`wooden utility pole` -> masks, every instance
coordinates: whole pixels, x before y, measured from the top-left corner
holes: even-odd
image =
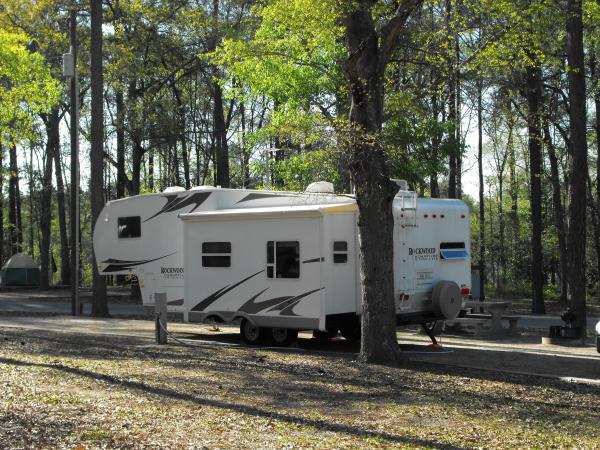
[[[70,136],[71,154],[70,163],[71,167],[70,182],[70,217],[71,251],[71,295],[72,315],[79,315],[80,311],[79,290],[79,264],[79,243],[80,223],[79,194],[79,134],[78,130],[79,116],[79,88],[77,68],[77,44],[76,31],[77,9],[73,7],[70,13],[70,53],[63,55],[63,76],[70,78]]]

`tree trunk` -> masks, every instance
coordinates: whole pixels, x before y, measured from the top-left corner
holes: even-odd
[[[250,153],[246,147],[246,117],[245,102],[242,100],[240,103],[240,107],[241,137],[241,160],[242,182],[242,187],[247,189],[250,185]]]
[[[456,65],[454,59],[454,55],[448,55],[448,114],[447,118],[452,126],[452,131],[449,136],[450,146],[449,153],[448,198],[457,198],[457,157],[458,147],[456,139],[456,130],[458,118],[457,110],[456,73]],[[453,15],[452,4],[452,0],[446,0],[445,4],[446,8],[446,24],[450,46],[454,46],[454,33],[452,30],[452,21]]]
[[[34,217],[34,183],[33,160],[33,148],[34,146],[32,142],[30,145],[30,154],[28,171],[29,185],[29,229],[28,250],[30,255],[34,256],[34,226],[35,222]],[[0,183],[0,192],[2,192],[1,185]],[[3,238],[0,233],[0,239],[4,239]],[[1,256],[0,258],[0,265],[1,263]],[[0,150],[1,153],[1,147]],[[1,171],[1,165],[0,168]]]
[[[57,150],[54,154],[55,174],[57,186],[57,190],[56,195],[59,221],[60,239],[61,266],[60,271],[61,285],[70,285],[70,250],[67,232],[66,209],[65,195],[63,178],[60,154],[60,148],[57,148]]]
[[[546,115],[544,115],[544,139],[548,153],[551,173],[550,176],[552,187],[552,198],[554,213],[554,219],[558,240],[558,246],[560,262],[560,303],[567,303],[568,270],[567,257],[566,232],[564,218],[564,210],[562,205],[561,188],[558,167],[558,160],[556,154],[556,150],[552,141],[548,121]]]
[[[141,168],[144,151],[140,141],[135,140],[133,145],[132,154],[132,170],[131,191],[131,195],[137,195],[140,193],[141,179]]]
[[[478,78],[477,85],[477,105],[478,127],[478,163],[479,185],[479,257],[480,281],[480,300],[485,301],[485,277],[486,273],[485,268],[485,208],[483,162],[483,136],[482,105],[482,81]]]
[[[137,195],[140,193],[141,183],[141,167],[145,150],[142,144],[143,140],[143,133],[139,123],[139,119],[136,115],[135,108],[130,106],[129,111],[129,125],[131,128],[132,154],[131,165],[131,170],[130,195]],[[128,99],[130,103],[134,103],[141,94],[136,85],[136,80],[129,82],[128,91]]]
[[[439,198],[439,192],[438,173],[434,169],[430,175],[430,192],[431,198]],[[441,140],[439,135],[436,131],[432,138],[432,145],[431,149],[432,153],[432,161],[436,162],[439,157],[439,151]],[[438,99],[437,94],[433,94],[431,100],[432,110],[432,114],[435,120],[438,121],[439,111],[439,103]]]
[[[177,105],[177,114],[180,128],[178,134],[181,144],[181,154],[183,166],[185,188],[190,189],[191,185],[189,156],[188,152],[186,128],[186,109],[177,86],[173,82],[172,88]]]
[[[0,195],[0,268],[4,263],[4,258],[5,254],[4,249],[5,244],[4,231],[4,195]],[[2,140],[0,137],[0,193],[3,193],[4,183],[3,156]]]
[[[570,169],[569,202],[568,267],[569,291],[572,309],[576,317],[575,325],[580,327],[582,341],[586,335],[586,290],[585,267],[586,241],[586,181],[588,172],[587,161],[585,72],[584,67],[582,9],[582,0],[569,0],[567,11],[567,57],[568,61],[569,107],[570,131],[572,147],[572,152],[569,162]]]
[[[122,91],[120,88],[115,91],[116,113],[116,134],[117,140],[116,144],[117,158],[117,175],[116,190],[117,198],[123,198],[125,195],[125,190],[127,177],[125,171],[125,111],[124,96]]]
[[[50,280],[49,276],[50,268],[51,223],[52,213],[51,202],[52,198],[52,166],[55,154],[59,148],[59,117],[58,110],[54,109],[47,118],[45,122],[46,128],[47,140],[42,181],[41,198],[40,229],[41,229],[40,252],[41,271],[40,278],[40,288],[47,289],[50,285]]]
[[[92,221],[92,234],[98,217],[104,205],[103,190],[103,164],[104,142],[103,107],[103,79],[102,56],[102,0],[91,0],[91,118],[90,179],[90,189]],[[92,316],[99,317],[105,317],[109,315],[106,292],[106,281],[104,276],[99,275],[97,265],[93,262],[93,287]],[[92,260],[96,261],[93,253]]]
[[[190,189],[191,187],[190,169],[188,148],[187,143],[187,139],[185,129],[186,123],[185,116],[182,112],[182,118],[181,116],[182,124],[181,147],[182,158],[184,177],[184,185],[186,189]]]
[[[222,92],[221,86],[216,81],[213,86],[214,116],[214,129],[216,149],[216,159],[215,163],[216,171],[216,184],[224,188],[230,187],[229,172],[228,148],[226,132],[224,116]]]
[[[9,181],[9,223],[10,251],[12,255],[21,251],[22,236],[20,228],[20,209],[19,174],[18,166],[16,143],[12,140],[9,146],[9,170],[10,174]]]
[[[454,130],[455,136],[454,141],[456,148],[455,172],[456,198],[462,199],[462,147],[461,122],[462,118],[461,107],[461,86],[459,62],[460,62],[460,47],[458,35],[456,32],[454,37],[455,49],[455,64],[454,75],[456,103],[456,115],[454,125],[455,125]],[[457,8],[459,4],[459,0],[457,0]]]
[[[532,232],[532,240],[531,244],[532,250],[531,274],[532,282],[532,313],[537,314],[545,314],[545,310],[543,294],[543,266],[542,243],[542,204],[541,179],[542,175],[541,130],[541,69],[531,67],[526,69],[526,93],[528,108],[527,116],[529,156],[530,160],[530,189]]]
[[[150,192],[154,192],[155,184],[154,161],[154,151],[155,150],[151,149],[148,152],[148,169],[146,181],[147,183],[147,187]],[[160,189],[164,188],[162,185]]]
[[[596,232],[599,236],[595,238],[597,243],[596,248],[596,259],[598,279],[597,284],[600,286],[600,89],[596,89],[594,94],[595,114],[595,131],[597,155],[596,162],[596,184],[595,188],[596,192],[596,221],[598,225]],[[595,55],[590,56],[590,70],[592,77],[592,83],[600,87],[600,66],[597,62]]]
[[[389,54],[398,42],[398,35],[407,18],[420,2],[404,2],[401,6],[404,10],[382,28],[381,45],[373,20],[372,2],[364,0],[351,3],[343,20],[348,55],[344,69],[349,91],[351,96],[349,150],[351,176],[356,187],[356,198],[359,211],[358,225],[361,259],[362,303],[360,360],[369,363],[394,363],[402,360],[396,336],[396,317],[394,297],[393,264],[393,236],[394,222],[392,212],[392,204],[397,188],[388,177],[385,154],[380,143],[383,115],[383,78]]]
[[[509,116],[508,121],[508,134],[507,138],[508,154],[509,178],[510,213],[511,221],[511,249],[514,253],[517,248],[519,234],[518,199],[518,187],[516,173],[516,161],[514,139],[514,121],[512,117],[510,93],[508,99],[508,112]],[[516,270],[516,266],[514,263],[514,258],[511,257],[513,270]]]

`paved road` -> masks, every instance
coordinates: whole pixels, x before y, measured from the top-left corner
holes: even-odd
[[[53,314],[71,314],[71,306],[70,302],[64,302],[54,301],[50,302],[39,300],[29,299],[9,300],[0,298],[0,312],[27,312]],[[564,325],[559,316],[522,316],[518,324],[518,328],[533,329],[547,329],[552,325]],[[145,314],[144,310],[142,305],[136,304],[109,303],[109,310],[112,316],[140,316]],[[596,324],[600,318],[588,318],[587,326],[590,331],[594,330]],[[91,310],[91,305],[84,303],[83,308],[84,314],[89,314]]]
[[[548,329],[552,325],[559,325],[564,326],[562,319],[558,316],[521,316],[517,326],[521,328],[532,329],[532,328],[539,329]],[[587,326],[588,330],[593,331],[597,322],[600,321],[600,318],[588,317],[587,322]]]
[[[0,300],[0,312],[13,312],[59,314],[71,314],[71,306],[70,302],[50,302],[27,300],[16,301],[8,300]],[[143,306],[134,304],[121,304],[109,303],[109,310],[111,315],[116,316],[121,316],[144,315]],[[83,303],[83,313],[88,315],[91,311],[91,303]]]

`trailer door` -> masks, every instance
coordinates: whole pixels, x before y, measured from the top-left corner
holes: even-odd
[[[327,229],[325,241],[325,261],[330,261],[332,279],[330,291],[327,298],[326,314],[340,314],[357,312],[356,301],[356,256],[355,221],[355,214],[337,214],[326,217]]]

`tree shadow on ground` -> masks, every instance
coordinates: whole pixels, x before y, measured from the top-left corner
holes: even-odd
[[[367,430],[322,419],[316,419],[297,416],[281,412],[271,411],[257,407],[221,400],[206,398],[172,389],[149,385],[143,382],[129,379],[123,379],[118,377],[62,364],[37,363],[19,360],[11,358],[0,357],[0,363],[9,365],[42,368],[57,370],[65,373],[103,382],[124,388],[152,394],[170,399],[191,402],[198,405],[212,407],[236,412],[263,418],[275,419],[284,422],[306,426],[329,432],[340,433],[358,437],[383,439],[391,443],[396,443],[423,446],[440,449],[463,449],[461,447],[424,439],[420,439]]]

